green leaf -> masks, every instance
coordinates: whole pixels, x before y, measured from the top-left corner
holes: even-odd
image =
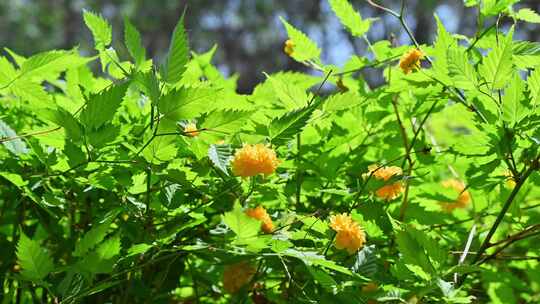
[[[377,270],[377,258],[375,254],[375,245],[365,246],[362,250],[358,251],[355,262],[352,268],[352,271],[366,277],[372,277],[376,274]]]
[[[399,250],[403,256],[403,260],[407,266],[410,270],[416,273],[414,266],[418,267],[422,270],[427,274],[434,274],[435,270],[425,250],[419,242],[415,239],[411,233],[407,232],[407,230],[400,230],[396,235],[396,241],[398,245]],[[425,273],[419,273],[420,277],[425,277]],[[406,229],[412,229],[411,227]]]
[[[20,71],[20,75],[25,77],[40,76],[43,74],[59,72],[78,67],[85,64],[94,58],[87,58],[79,56],[76,50],[67,51],[59,50],[53,50],[34,55],[26,60],[22,65]]]
[[[493,50],[485,57],[481,66],[480,67],[480,74],[483,75],[488,85],[491,90],[501,89],[505,87],[513,73],[512,45],[513,27],[507,35],[506,39],[499,42],[499,45],[495,46]]]
[[[168,161],[174,159],[177,153],[178,149],[175,144],[173,136],[161,136],[153,139],[151,143],[143,150],[143,155],[145,159],[152,163],[157,164]]]
[[[217,96],[216,90],[202,87],[196,88],[181,87],[172,91],[161,97],[158,106],[159,111],[162,115],[162,120],[168,120],[174,125],[181,120],[186,120],[194,118],[210,109]]]
[[[51,98],[45,90],[43,86],[38,83],[32,81],[27,78],[19,79],[11,84],[10,88],[14,94],[24,100],[28,101],[31,108],[40,108],[46,106],[51,102]]]
[[[435,16],[437,27],[437,38],[434,44],[434,51],[433,56],[435,57],[433,63],[433,70],[436,74],[435,77],[444,83],[450,84],[452,80],[448,77],[449,69],[449,63],[448,52],[456,46],[456,41],[452,36],[446,29],[440,19],[436,14]]]
[[[523,8],[513,15],[516,19],[531,23],[540,23],[540,15],[536,12],[529,8]]]
[[[507,11],[510,6],[519,1],[520,0],[483,0],[482,4],[481,14],[485,16],[494,16],[499,14],[505,11]]]
[[[363,20],[359,12],[355,11],[352,5],[346,0],[329,0],[329,3],[332,9],[341,22],[350,33],[354,36],[358,37],[362,37],[369,29],[371,24],[371,20]]]
[[[229,175],[228,170],[228,166],[233,154],[233,151],[230,145],[211,145],[208,151],[208,157],[217,168],[227,175]]]
[[[536,107],[540,101],[540,67],[536,67],[531,73],[527,80],[528,89],[530,93],[532,107]]]
[[[0,87],[2,87],[6,85],[16,77],[17,72],[16,70],[9,60],[5,57],[0,57]]]
[[[91,229],[76,243],[74,252],[73,253],[74,256],[82,256],[84,255],[103,241],[108,231],[111,221],[107,220],[106,222],[99,224],[95,226]]]
[[[184,73],[186,69],[186,65],[188,61],[189,57],[189,48],[187,35],[185,31],[184,24],[184,15],[182,15],[174,30],[171,40],[167,57],[165,68],[163,74],[164,81],[168,83],[173,84],[179,81]]]
[[[204,121],[201,125],[201,129],[202,128],[212,131],[223,133],[234,133],[239,131],[244,125],[247,118],[254,112],[250,111],[246,111],[226,109],[227,110],[217,110],[212,112],[207,115]]]
[[[44,109],[39,112],[41,118],[52,122],[64,128],[67,137],[71,139],[76,142],[80,140],[82,136],[82,127],[72,114],[62,108],[58,108],[54,109]]]
[[[130,22],[127,18],[124,21],[124,36],[125,44],[130,54],[135,61],[136,68],[137,67],[141,66],[145,60],[146,56],[146,51],[142,44],[142,42],[140,34],[134,26]]]
[[[473,66],[469,61],[468,55],[465,51],[460,48],[453,48],[448,50],[448,70],[450,78],[453,80],[454,84],[457,88],[464,89],[475,89],[478,84],[476,73]]]
[[[54,268],[53,260],[45,248],[40,245],[38,241],[30,240],[25,234],[21,232],[19,241],[17,247],[17,258],[22,270],[21,275],[25,278],[32,281],[42,281]]]
[[[288,34],[289,39],[293,42],[294,46],[294,50],[291,56],[296,60],[300,62],[310,60],[320,61],[320,55],[321,51],[315,43],[303,33],[291,25],[281,17],[279,18],[285,27]]]
[[[502,101],[502,119],[507,122],[513,125],[519,122],[526,114],[527,110],[526,106],[522,103],[525,97],[524,95],[525,85],[524,81],[520,78],[519,74],[515,73],[511,81],[510,85],[505,91]]]
[[[358,106],[362,104],[366,100],[364,96],[360,96],[357,92],[349,91],[344,93],[334,94],[328,97],[324,102],[323,109],[328,112],[339,111],[347,110]]]
[[[90,11],[84,11],[83,15],[84,21],[87,26],[91,31],[94,38],[96,49],[103,49],[111,44],[112,38],[112,29],[109,23],[100,15],[98,15]]]
[[[316,108],[318,104],[316,101],[314,104],[289,112],[280,117],[273,119],[270,123],[268,127],[270,137],[272,143],[279,143],[281,144],[293,138],[296,134],[300,133],[307,124],[312,114]]]
[[[2,143],[10,152],[16,155],[24,154],[28,153],[28,149],[24,141],[17,137],[17,135],[13,129],[8,125],[4,121],[0,120],[0,139],[10,139],[8,140],[4,140]]]
[[[258,233],[261,226],[261,222],[245,214],[240,205],[241,204],[236,203],[232,211],[228,212],[223,215],[223,222],[236,234],[238,239],[243,239],[255,237]]]
[[[88,98],[86,107],[81,111],[80,118],[84,126],[90,129],[97,129],[106,123],[110,123],[121,103],[126,93],[129,83],[127,82],[119,85],[114,85],[99,93],[95,94],[91,94]]]

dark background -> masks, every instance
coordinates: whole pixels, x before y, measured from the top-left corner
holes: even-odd
[[[225,74],[236,73],[240,75],[238,86],[239,92],[249,92],[264,76],[262,71],[271,72],[286,69],[292,70],[305,68],[284,55],[282,49],[286,34],[278,18],[282,16],[317,42],[323,50],[322,58],[325,63],[340,65],[352,54],[366,54],[366,45],[362,39],[354,39],[346,34],[325,0],[95,0],[0,0],[0,46],[9,48],[20,54],[27,55],[54,48],[70,48],[78,44],[83,52],[89,54],[93,52],[92,38],[82,19],[82,9],[88,9],[100,13],[113,24],[113,44],[122,56],[126,54],[121,44],[123,40],[123,19],[126,15],[141,32],[149,55],[158,61],[166,51],[171,33],[182,12],[187,4],[186,26],[189,32],[191,48],[198,52],[206,51],[217,43],[219,47],[214,61]],[[449,31],[473,36],[476,29],[476,8],[465,8],[461,0],[409,0],[406,5],[408,22],[420,43],[432,42],[436,32],[434,13],[438,14]],[[349,0],[365,17],[378,18],[367,36],[372,41],[388,38],[390,34],[395,34],[402,45],[410,42],[395,19],[373,8],[364,0]],[[531,24],[519,28],[518,38],[536,41],[540,38],[540,31]],[[527,7],[540,11],[540,0],[521,1],[520,7]],[[399,9],[400,1],[377,1],[383,5]]]

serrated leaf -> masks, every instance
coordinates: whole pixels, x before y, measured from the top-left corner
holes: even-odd
[[[529,8],[523,8],[518,11],[518,12],[513,15],[516,19],[531,23],[540,23],[540,15],[536,12]]]
[[[452,48],[448,50],[448,72],[450,77],[453,81],[456,87],[462,89],[475,89],[478,83],[476,73],[473,66],[469,61],[468,54],[463,50],[459,48]]]
[[[51,102],[51,98],[42,85],[25,78],[26,79],[19,79],[11,84],[10,88],[13,94],[21,98],[21,99],[29,102],[31,108],[39,108],[47,105]]]
[[[398,248],[402,255],[403,260],[408,268],[411,269],[410,265],[414,267],[414,266],[418,267],[428,274],[432,274],[436,272],[428,257],[425,250],[417,240],[409,233],[405,230],[400,230],[396,235],[396,243],[398,244]]]
[[[17,258],[22,270],[21,275],[25,278],[32,281],[42,281],[54,268],[54,264],[52,259],[47,250],[40,245],[39,242],[30,239],[23,233],[21,233],[19,241],[17,245]]]
[[[12,153],[16,155],[24,154],[28,153],[28,149],[24,141],[19,138],[16,138],[17,136],[16,132],[8,125],[4,121],[0,120],[0,138],[3,139],[2,144]]]
[[[434,44],[434,54],[433,69],[436,73],[436,77],[441,81],[445,83],[450,83],[451,79],[448,75],[449,71],[448,62],[449,64],[448,51],[454,48],[456,44],[456,40],[452,36],[446,29],[440,19],[436,14],[435,16],[437,27],[437,38]]]
[[[84,126],[90,129],[97,129],[106,123],[110,123],[121,103],[126,93],[129,84],[128,82],[118,85],[114,85],[99,93],[95,94],[91,94],[88,98],[86,107],[81,111],[80,118]]]
[[[0,57],[0,87],[2,87],[6,85],[16,77],[17,70],[16,72],[16,70],[9,60],[5,57]]]
[[[320,55],[321,51],[316,44],[312,40],[299,30],[280,17],[281,21],[285,27],[288,34],[289,39],[293,42],[294,46],[294,50],[291,57],[300,62],[309,60],[313,60],[320,61]]]
[[[72,114],[62,108],[55,109],[44,109],[39,111],[40,117],[44,119],[52,122],[64,128],[67,137],[71,139],[76,142],[80,140],[82,135],[81,125],[79,123]]]
[[[481,66],[480,67],[480,73],[485,79],[489,88],[492,90],[501,89],[505,87],[513,73],[512,44],[513,29],[511,29],[505,40],[500,41],[499,45],[495,46],[493,50],[485,57]]]
[[[327,98],[324,103],[323,109],[328,112],[339,111],[347,110],[360,105],[364,100],[365,102],[365,97],[361,96],[356,92],[348,91],[349,92],[334,94]]]
[[[355,262],[352,268],[352,271],[366,277],[372,277],[377,271],[377,258],[375,252],[375,248],[374,244],[369,246],[365,246],[362,250],[358,251]]]
[[[531,73],[527,80],[528,89],[530,93],[531,101],[532,106],[535,107],[540,103],[540,67],[536,67]]]
[[[173,136],[161,136],[153,139],[151,143],[143,150],[143,155],[146,160],[154,164],[159,164],[174,159],[177,153],[178,149],[175,144]]]
[[[355,11],[352,5],[346,0],[329,0],[329,4],[336,15],[344,26],[353,36],[360,37],[366,33],[369,29],[371,24],[371,20],[363,20],[359,12]]]
[[[514,75],[511,81],[510,85],[505,91],[502,101],[502,119],[507,122],[513,125],[519,122],[526,115],[527,109],[523,102],[525,97],[524,95],[525,83],[516,72]]]
[[[124,21],[124,38],[126,47],[132,57],[135,61],[136,67],[139,67],[145,61],[146,55],[146,51],[142,44],[141,36],[137,29],[133,26],[127,18]]]
[[[164,77],[164,81],[171,84],[178,82],[181,78],[186,69],[186,65],[188,61],[189,57],[189,49],[187,35],[185,31],[184,24],[184,15],[182,15],[174,30],[169,48],[165,69],[163,73]]]
[[[206,117],[204,121],[201,125],[202,128],[223,133],[229,133],[236,132],[240,130],[244,124],[245,119],[249,117],[253,112],[251,111],[232,110],[226,109],[228,110],[217,110],[210,113]]]
[[[223,215],[223,222],[236,234],[237,238],[242,239],[251,238],[256,236],[260,230],[261,224],[258,220],[250,217],[244,213],[240,205],[241,204],[236,203],[232,211],[228,212]]]
[[[167,120],[176,126],[176,122],[182,120],[186,120],[194,118],[208,110],[211,106],[217,95],[216,90],[202,87],[196,88],[180,87],[182,88],[176,89],[161,97],[158,104],[158,108],[163,120]]]
[[[53,50],[51,51],[43,52],[29,57],[22,65],[20,71],[21,76],[28,77],[50,73],[54,73],[78,67],[85,64],[94,58],[86,58],[79,56],[75,50],[68,51],[58,50]]]
[[[95,43],[96,49],[103,49],[111,44],[112,38],[112,29],[109,23],[100,15],[94,13],[90,11],[84,11],[83,16],[84,21],[86,25],[92,33]]]
[[[296,134],[300,133],[307,124],[313,112],[319,103],[315,103],[311,105],[289,112],[288,112],[280,117],[273,119],[270,123],[268,129],[272,144],[273,143],[282,143],[293,138]]]
[[[76,244],[75,249],[73,253],[74,256],[79,256],[79,257],[84,255],[95,247],[102,242],[107,234],[111,221],[109,220],[101,224],[95,226],[86,233],[84,235]]]
[[[228,166],[233,154],[233,151],[230,145],[211,145],[208,150],[208,157],[217,168],[227,175],[229,175],[228,170]]]

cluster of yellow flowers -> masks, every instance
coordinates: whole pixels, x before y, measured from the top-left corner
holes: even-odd
[[[336,248],[341,249],[345,249],[349,254],[353,254],[363,247],[366,241],[364,230],[347,214],[338,214],[330,217],[330,227],[336,232],[335,243]]]
[[[464,208],[470,203],[471,199],[470,193],[466,189],[466,187],[464,183],[456,179],[447,179],[440,184],[445,188],[450,188],[455,190],[458,192],[458,196],[456,200],[452,202],[441,202],[441,206],[447,211],[450,212],[457,208]]]
[[[420,67],[420,62],[425,56],[423,52],[417,49],[413,49],[403,54],[399,62],[399,66],[403,73],[407,74],[411,72],[412,70],[417,69]]]
[[[371,174],[375,179],[385,181],[385,182],[392,178],[392,177],[402,175],[402,168],[395,166],[380,166],[376,164],[368,166],[368,172],[363,175],[365,178]],[[377,196],[388,201],[396,198],[400,195],[403,190],[403,186],[401,180],[393,183],[385,185],[375,191]]]
[[[245,212],[248,216],[256,219],[262,222],[261,225],[261,229],[266,233],[272,233],[274,229],[274,226],[272,220],[268,214],[265,208],[261,206],[257,206],[256,208],[251,208],[246,210]]]
[[[246,143],[242,148],[236,151],[232,164],[232,171],[236,176],[249,177],[260,174],[269,175],[275,171],[280,162],[277,158],[275,153],[273,150],[262,144],[251,145]]]
[[[223,286],[225,291],[229,293],[235,293],[241,289],[242,287],[250,282],[256,272],[256,269],[246,261],[243,261],[238,263],[226,266],[224,270],[223,277]]]

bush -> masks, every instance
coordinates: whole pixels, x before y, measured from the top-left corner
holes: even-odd
[[[528,9],[512,10],[512,1],[465,1],[479,9],[479,27],[474,37],[452,35],[438,19],[438,35],[433,45],[421,45],[397,46],[391,41],[370,42],[366,34],[375,19],[363,19],[346,0],[329,0],[329,4],[351,35],[370,43],[365,56],[352,56],[342,68],[322,63],[318,46],[294,26],[282,20],[289,37],[282,53],[312,68],[310,75],[287,71],[269,75],[249,96],[235,93],[235,77],[225,78],[211,62],[216,47],[203,54],[190,53],[182,17],[172,35],[169,52],[161,66],[147,57],[138,31],[126,20],[123,45],[113,43],[110,24],[99,15],[85,11],[84,20],[94,37],[96,56],[82,57],[77,49],[48,51],[26,58],[8,50],[10,58],[0,57],[0,73],[2,157],[0,215],[0,277],[2,302],[86,303],[258,303],[533,303],[540,300],[539,249],[537,244],[540,228],[539,198],[540,88],[540,44],[514,39],[514,31],[525,22],[538,23],[540,16]],[[362,70],[370,68],[382,73],[385,83],[373,89],[364,80]],[[369,2],[397,18],[410,36],[404,15]],[[508,20],[511,27],[499,27]],[[99,68],[98,76],[89,67]]]

